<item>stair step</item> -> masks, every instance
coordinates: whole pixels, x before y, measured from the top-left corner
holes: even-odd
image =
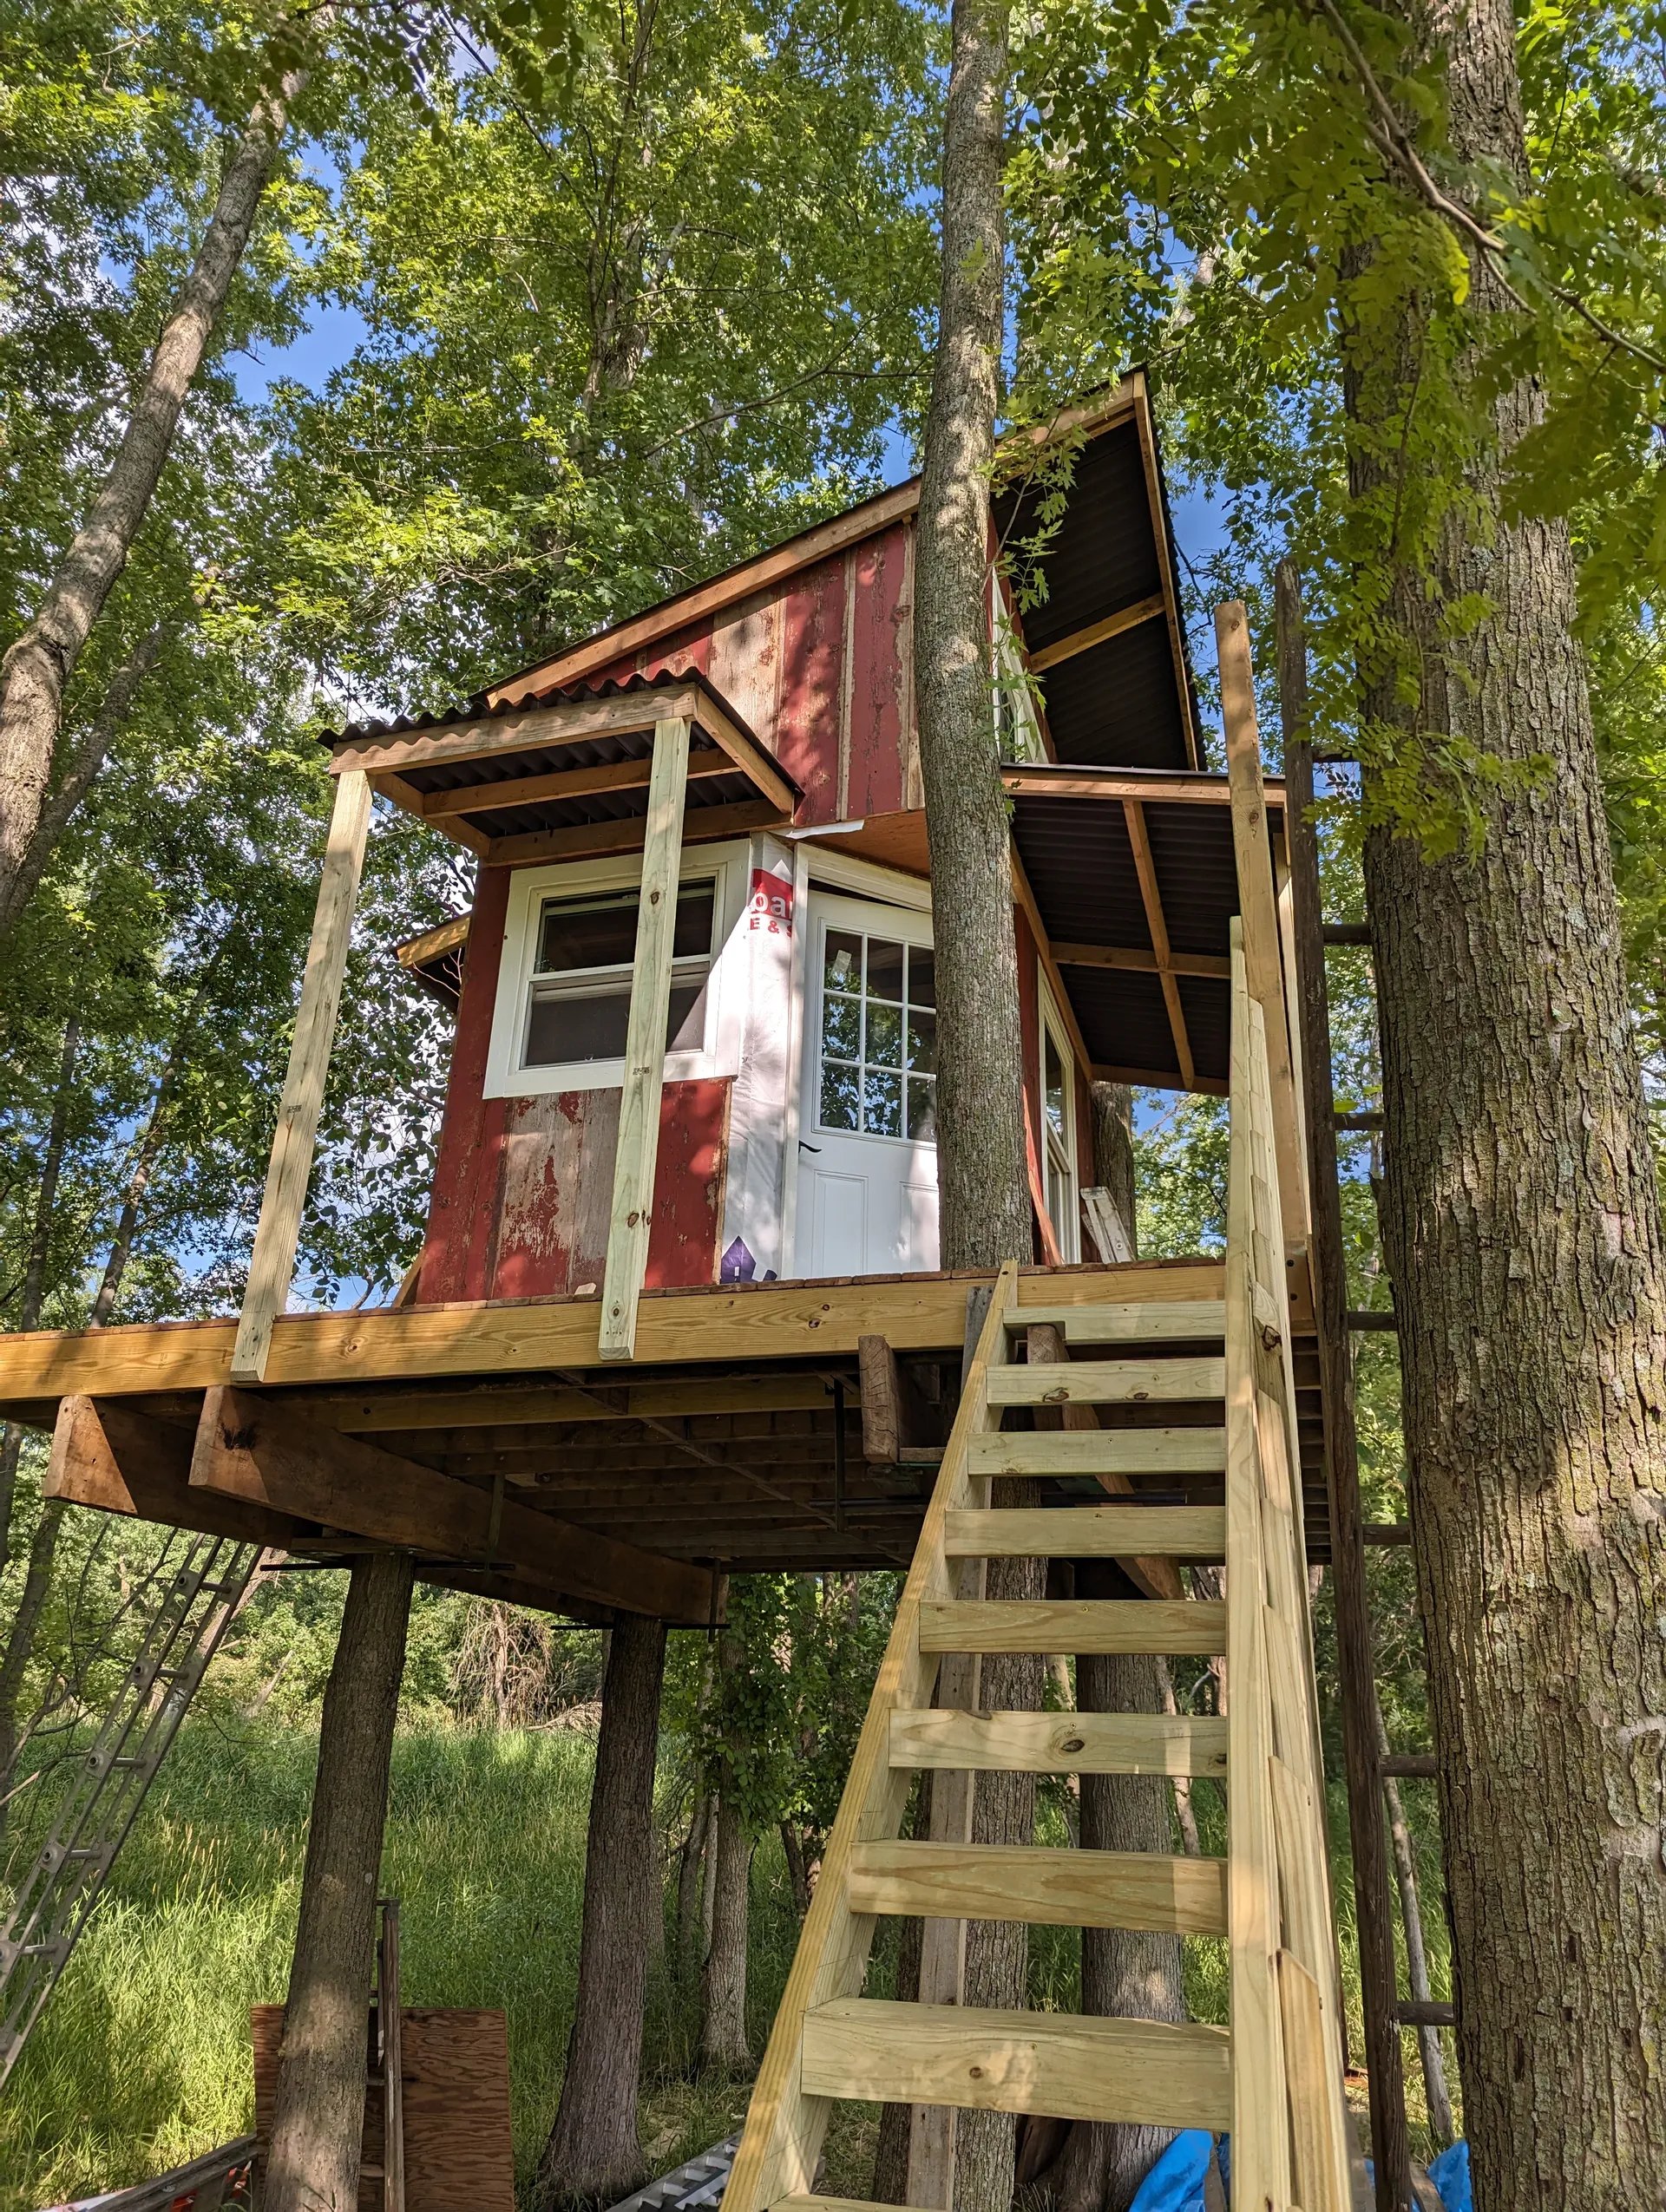
[[[1225,1653],[1226,1615],[1224,1601],[1210,1600],[954,1600],[922,1601],[920,1615],[920,1649],[924,1652],[1177,1654],[1217,1656]]]
[[[949,1511],[947,1516],[945,1550],[953,1558],[1038,1557],[1063,1559],[1141,1556],[1221,1561],[1224,1556],[1225,1516],[1223,1508],[1148,1506],[1135,1503],[1073,1508]]]
[[[889,1764],[894,1768],[990,1771],[1141,1774],[1177,1777],[1223,1777],[1227,1770],[1227,1724],[1224,1718],[1140,1713],[972,1712],[947,1709],[892,1711],[889,1731]]]
[[[976,1476],[1082,1476],[1223,1472],[1227,1460],[1223,1425],[1108,1429],[1094,1431],[978,1432],[968,1440],[968,1469]]]
[[[1232,2122],[1230,2040],[1228,2031],[1212,2026],[843,1998],[811,2009],[805,2016],[799,2085],[805,2095],[943,2105],[1102,2121],[1225,2130]]]
[[[911,1841],[860,1842],[854,1849],[847,1885],[847,1901],[856,1912],[888,1915],[1020,1921],[1031,1925],[1109,1927],[1197,1935],[1226,1934],[1226,1864],[1223,1859],[1150,1853]]]
[[[1018,1307],[1008,1311],[1007,1321],[1009,1331],[1019,1332],[1047,1324],[1059,1328],[1069,1345],[1171,1341],[1204,1341],[1224,1335],[1224,1304],[1223,1300],[1092,1303],[1071,1306]]]
[[[1169,1359],[1047,1362],[994,1367],[987,1374],[987,1400],[992,1406],[1036,1407],[1223,1399],[1225,1388],[1223,1358],[1178,1358]]]

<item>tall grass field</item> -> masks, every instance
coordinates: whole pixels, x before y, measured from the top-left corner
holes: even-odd
[[[24,2212],[156,2175],[248,2129],[253,2114],[248,2008],[284,1998],[317,1751],[316,1733],[272,1724],[239,1724],[209,1715],[191,1721],[173,1749],[71,1963],[0,2103],[0,2212]],[[441,1724],[403,1728],[397,1739],[384,1881],[401,1903],[403,1984],[409,2005],[499,2007],[507,2012],[518,2190],[524,2205],[557,2098],[574,1992],[593,1744],[580,1735],[465,1729]],[[735,2129],[744,2112],[746,2084],[698,2071],[699,1987],[668,1950],[652,1970],[642,2100],[643,2145],[653,2171],[663,2172]],[[758,1849],[751,1885],[749,2024],[754,2056],[760,2053],[791,1959],[797,1926],[779,1845],[771,1836]],[[876,2109],[840,2106],[828,2151],[828,2189],[861,2198],[869,2189]],[[1068,1930],[1032,1931],[1031,2003],[1063,2011],[1077,2005],[1078,1946]],[[1224,1947],[1203,1940],[1187,1945],[1187,1999],[1196,2018],[1226,2019]],[[1354,2052],[1359,2051],[1359,2017],[1345,1852],[1336,1867]],[[1038,1840],[1066,1842],[1062,1798],[1044,1790]],[[1206,1851],[1223,1848],[1222,1807],[1198,1803]],[[882,1945],[869,1988],[889,1994],[889,1953]]]

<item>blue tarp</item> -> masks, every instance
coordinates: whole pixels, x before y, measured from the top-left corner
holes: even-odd
[[[1177,2135],[1146,2176],[1131,2206],[1131,2212],[1204,2212],[1205,2180],[1212,2137],[1207,2130],[1190,2130]],[[1473,2212],[1467,2143],[1460,2141],[1441,2154],[1428,2169],[1429,2178],[1440,2196],[1446,2212]],[[1223,2137],[1217,2153],[1230,2201],[1230,2145]]]

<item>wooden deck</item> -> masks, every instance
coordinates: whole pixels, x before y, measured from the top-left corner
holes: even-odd
[[[692,1623],[713,1618],[725,1572],[753,1569],[856,1569],[903,1566],[912,1553],[958,1397],[968,1293],[989,1275],[938,1273],[650,1293],[641,1299],[633,1361],[600,1361],[595,1298],[284,1317],[276,1324],[265,1384],[231,1387],[234,1319],[0,1337],[0,1414],[56,1433],[49,1488],[68,1501],[330,1557],[384,1543],[417,1550],[425,1580],[599,1619],[620,1607]],[[1184,1260],[1023,1271],[1020,1303],[1054,1310],[1114,1299],[1131,1306],[1220,1299],[1224,1275],[1218,1261]],[[857,1340],[882,1337],[900,1360],[912,1411],[907,1447],[886,1462],[864,1430]],[[1310,1527],[1321,1548],[1316,1364],[1298,1341]],[[1191,1406],[1136,1401],[1102,1408],[1106,1426],[1184,1428],[1202,1417]],[[1174,1502],[1218,1503],[1219,1472],[1177,1472],[1164,1492]],[[1291,1282],[1298,1331],[1310,1327],[1304,1269]]]

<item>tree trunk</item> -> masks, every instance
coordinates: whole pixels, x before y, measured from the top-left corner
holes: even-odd
[[[377,1890],[392,1747],[413,1581],[410,1554],[387,1552],[356,1560],[323,1710],[318,1758],[266,2172],[261,2196],[263,2212],[356,2212],[365,2096],[366,2035]]]
[[[1095,1183],[1106,1190],[1127,1231],[1131,1253],[1138,1254],[1137,1190],[1131,1122],[1132,1094],[1130,1085],[1097,1082],[1090,1086],[1092,1122],[1092,1152]]]
[[[539,2187],[548,2199],[615,2201],[640,2185],[645,2171],[637,2127],[637,2103],[653,1921],[662,1911],[652,1806],[666,1633],[662,1621],[624,1614],[611,1631],[589,1820],[577,1994],[558,2110],[540,2168]]]
[[[32,1539],[20,1600],[7,1637],[3,1658],[0,1659],[0,1832],[4,1829],[7,1810],[6,1793],[12,1788],[18,1743],[17,1711],[21,1692],[42,1610],[50,1586],[64,1508],[57,1501],[44,1503]]]
[[[956,2117],[954,2212],[1008,2212],[1014,2187],[1015,2121],[1010,2113],[963,2111]],[[1022,2010],[1027,2003],[1028,1929],[1023,1922],[974,1921],[967,1926],[963,2002],[968,2006]],[[971,1836],[974,1843],[1030,1845],[1034,1833],[1034,1776],[1027,1773],[985,1771],[975,1777]],[[987,1654],[981,1664],[980,1703],[983,1711],[1041,1711],[1044,1706],[1045,1662],[1040,1656]],[[990,1600],[1039,1600],[1046,1596],[1046,1561],[1035,1559],[1000,1559],[988,1561],[984,1594]],[[997,1508],[1029,1508],[1039,1502],[1039,1484],[1028,1480],[1000,1479],[991,1484],[991,1502]]]
[[[1185,2019],[1180,1937],[1146,1931],[1089,1928],[1082,1931],[1082,2011],[1088,2015],[1178,2022]],[[1175,2130],[1157,2126],[1078,2123],[1050,2176],[1055,2212],[1124,2212]],[[1080,1839],[1082,1849],[1166,1854],[1172,1850],[1169,1789],[1160,1777],[1086,1775],[1081,1776]],[[1116,1656],[1079,1654],[1076,1668],[1078,1702],[1080,1711],[1159,1712],[1164,1709],[1159,1660],[1149,1655]],[[1113,1562],[1080,1561],[1076,1566],[1076,1594],[1093,1599],[1136,1597],[1138,1594]]]
[[[746,2031],[749,1876],[755,1840],[744,1823],[731,1790],[719,1794],[712,1850],[715,1864],[711,1932],[702,1983],[701,2063],[734,2071],[746,2068],[751,2061]]]
[[[691,1816],[689,1831],[681,1852],[676,1896],[676,1931],[677,1959],[679,1971],[690,1960],[700,1957],[705,1938],[701,1908],[705,1888],[705,1858],[709,1825],[710,1797],[703,1788],[697,1794]]]
[[[31,622],[0,661],[0,936],[10,927],[45,859],[39,849],[66,690],[81,653],[126,564],[166,463],[182,409],[243,254],[293,101],[305,82],[305,72],[294,70],[258,103],[223,173],[215,206],[197,255],[163,329],[112,462],[86,522],[72,541]]]
[[[932,854],[939,1024],[937,1101],[942,1266],[984,1266],[1031,1255],[1031,1223],[1022,1113],[1021,1060],[1007,808],[997,773],[989,630],[990,482],[1002,330],[1002,180],[1007,10],[1003,0],[954,0],[942,167],[942,275],[937,347],[923,439],[914,632],[921,763]]]
[[[71,1016],[65,1027],[60,1068],[15,1326],[22,1332],[37,1328],[46,1291],[56,1196],[66,1143],[75,1065],[79,1046],[79,1017]],[[0,1427],[0,1569],[10,1559],[10,1536],[23,1431],[15,1423]]]
[[[1366,698],[1369,717],[1462,734],[1501,765],[1548,753],[1554,772],[1540,782],[1468,785],[1486,828],[1478,854],[1438,860],[1380,828],[1368,838],[1366,876],[1382,1030],[1386,1164],[1381,1221],[1400,1319],[1412,1528],[1428,1659],[1456,1971],[1465,2110],[1481,2212],[1584,2212],[1666,2201],[1666,2111],[1657,2071],[1666,2037],[1666,1898],[1658,1842],[1666,1764],[1666,1653],[1657,1627],[1666,1559],[1660,1502],[1666,1319],[1656,1186],[1644,1120],[1583,659],[1571,635],[1575,569],[1564,524],[1505,521],[1496,459],[1472,469],[1469,542],[1452,525],[1429,579],[1396,571],[1390,610],[1423,667],[1424,697],[1408,708],[1385,678]],[[1419,27],[1446,61],[1451,133],[1457,160],[1526,169],[1512,12],[1501,0],[1438,0]],[[1502,455],[1532,425],[1539,400],[1522,384],[1493,402]],[[1446,610],[1472,591],[1492,604],[1466,635],[1444,635]],[[1353,375],[1348,396],[1371,445],[1376,399]],[[1482,309],[1504,304],[1491,271],[1474,262],[1473,297]],[[1360,456],[1355,487],[1373,496],[1380,481]]]

